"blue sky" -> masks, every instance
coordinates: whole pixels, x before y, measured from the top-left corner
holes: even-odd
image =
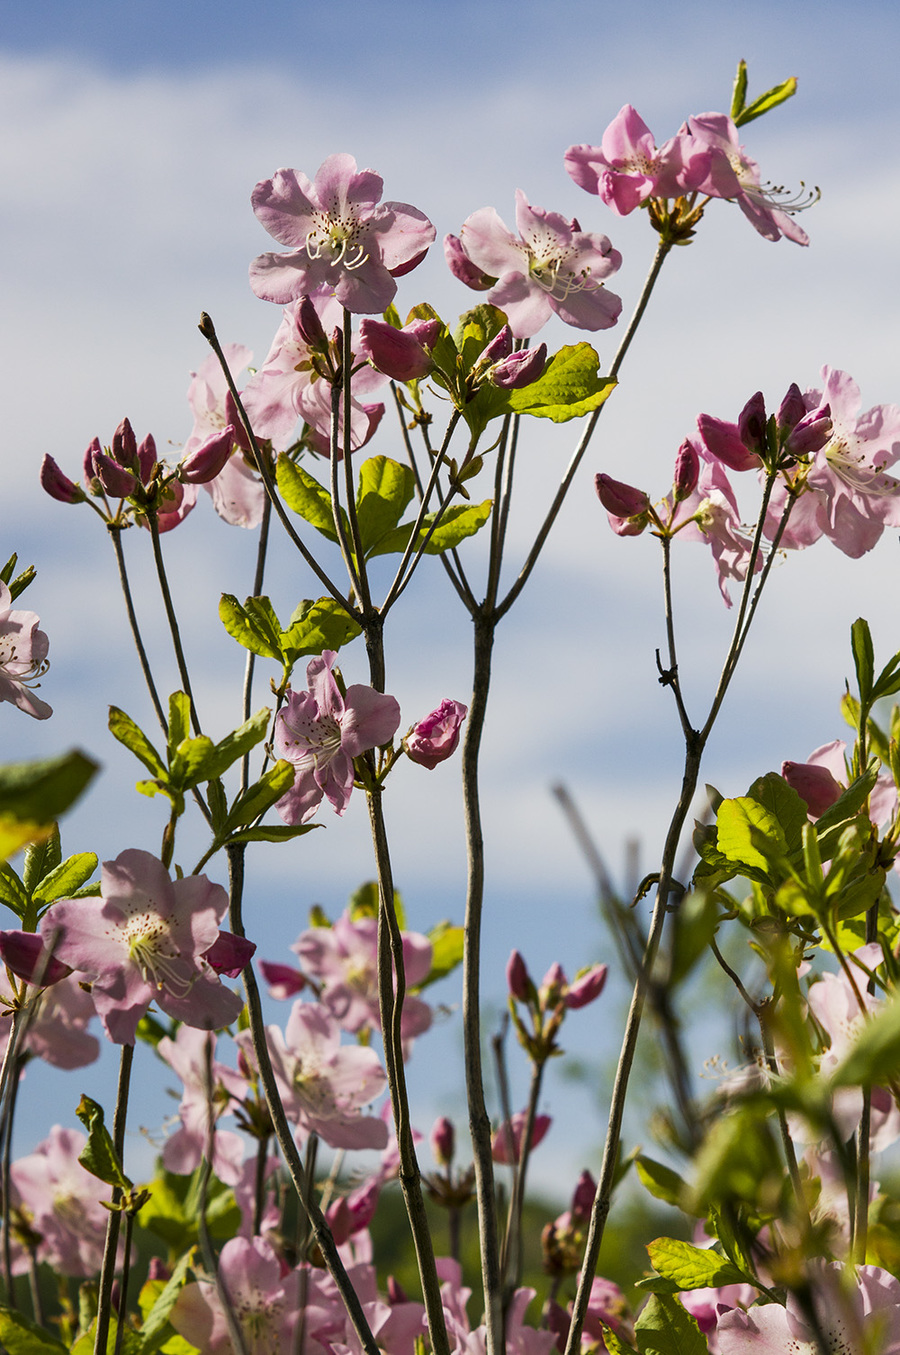
[[[443,234],[488,202],[511,221],[515,188],[608,234],[626,258],[615,288],[632,304],[653,251],[644,218],[615,219],[568,181],[560,157],[571,141],[596,141],[624,101],[633,102],[663,142],[689,113],[727,107],[736,60],[748,59],[752,91],[796,73],[799,96],[745,133],[767,179],[821,185],[823,200],[805,219],[810,249],[762,241],[731,204],[714,204],[695,244],[673,256],[543,564],[497,642],[495,717],[485,748],[486,815],[490,832],[487,998],[501,1004],[503,963],[517,942],[538,975],[556,958],[571,969],[605,955],[588,879],[547,789],[560,778],[570,783],[614,866],[628,836],[640,835],[649,870],[679,781],[679,741],[670,704],[657,682],[652,652],[661,639],[655,543],[612,539],[590,489],[598,468],[665,493],[674,453],[700,409],[731,418],[758,387],[776,405],[791,380],[813,385],[823,361],[853,372],[868,405],[899,400],[896,223],[900,203],[895,66],[900,20],[894,5],[711,5],[499,4],[60,4],[8,13],[0,43],[0,102],[9,136],[0,150],[0,256],[6,317],[0,349],[7,380],[2,546],[40,568],[26,602],[44,617],[54,663],[42,689],[57,714],[42,726],[0,707],[7,756],[47,754],[75,741],[100,754],[107,771],[96,791],[65,827],[71,849],[93,846],[105,858],[128,846],[157,847],[161,808],[130,793],[136,774],[105,733],[105,707],[113,701],[143,720],[147,708],[125,638],[106,543],[86,512],[49,503],[35,485],[44,450],[73,475],[92,435],[107,441],[123,413],[162,444],[188,437],[187,376],[207,355],[195,328],[200,309],[210,310],[224,339],[248,343],[262,360],[279,317],[246,287],[247,262],[269,243],[247,206],[251,186],[282,164],[312,172],[328,152],[346,149],[385,175],[385,196],[421,205]],[[897,540],[855,565],[823,545],[779,569],[709,756],[708,776],[727,793],[841,733],[837,704],[848,665],[848,625],[865,610],[882,654],[900,647],[895,608]],[[201,507],[171,541],[177,587],[207,703],[223,734],[233,720],[241,659],[214,619],[218,592],[248,593],[254,544]],[[392,792],[398,880],[417,928],[462,912],[463,869],[453,768],[422,782],[404,767]],[[314,901],[335,913],[370,870],[364,818],[355,806],[343,821],[253,865],[255,902],[274,952],[294,939]],[[389,679],[410,719],[449,695],[465,700],[469,682],[469,632],[435,570],[421,576],[389,633]],[[704,551],[686,546],[679,568],[683,669],[697,707],[730,628]],[[520,517],[511,527],[510,550],[520,559],[573,439],[571,431],[539,429],[530,438]],[[567,1156],[578,1166],[592,1143],[591,1097],[551,1080],[547,1106],[569,1122]],[[401,305],[429,296],[448,315],[472,300],[446,273],[438,251],[402,284]],[[285,552],[272,572],[272,593],[285,613],[311,587]],[[612,1047],[579,1012],[578,1054],[606,1060]],[[459,1109],[423,1071],[422,1116]],[[141,597],[151,595],[144,540],[130,541]],[[449,1015],[434,1040],[452,1062],[457,1018]],[[347,650],[348,681],[365,680],[363,657]],[[159,611],[147,600],[149,634],[165,643]],[[556,346],[573,337],[559,323],[546,336]],[[597,348],[608,361],[614,338],[599,335]]]

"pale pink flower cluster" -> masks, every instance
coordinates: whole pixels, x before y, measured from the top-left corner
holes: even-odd
[[[47,658],[49,647],[48,637],[39,627],[39,617],[33,612],[13,609],[9,587],[0,580],[0,702],[7,701],[37,719],[47,719],[52,713],[52,708],[35,694],[35,688],[40,685],[38,680],[49,666]]]

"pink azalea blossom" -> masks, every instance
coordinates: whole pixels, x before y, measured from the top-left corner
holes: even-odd
[[[250,266],[250,281],[255,294],[263,299],[284,304],[320,290],[332,290],[342,306],[354,313],[383,313],[397,292],[395,278],[419,264],[436,235],[431,222],[416,208],[397,202],[380,203],[384,181],[370,169],[358,171],[356,161],[348,154],[334,154],[324,161],[312,183],[302,172],[280,168],[271,179],[258,183],[251,196],[254,212],[267,231],[290,252],[261,254]]]
[[[101,896],[58,901],[44,914],[39,931],[46,940],[55,933],[54,955],[91,980],[93,999],[109,1038],[118,1043],[133,1043],[137,1024],[153,1001],[172,1018],[202,1029],[220,1029],[235,1020],[242,1007],[242,998],[223,985],[203,957],[218,938],[218,923],[227,909],[227,891],[202,876],[190,876],[173,882],[161,862],[146,851],[129,849],[101,867]]]
[[[230,406],[228,387],[220,364],[215,355],[210,355],[193,374],[188,390],[188,400],[194,416],[194,425],[184,449],[184,458],[189,459],[209,439],[221,433],[228,425],[234,429],[234,446],[220,473],[204,486],[212,498],[216,512],[229,524],[249,528],[259,526],[266,494],[261,482],[244,458],[245,436],[235,409]],[[252,359],[252,352],[242,345],[230,343],[222,346],[233,377],[237,380],[242,370]]]
[[[100,1047],[98,1039],[86,1029],[97,1013],[91,997],[80,985],[77,975],[72,974],[35,993],[29,999],[29,1019],[23,1048],[52,1066],[71,1070],[89,1065],[99,1057]],[[12,1009],[0,1005],[0,1046],[6,1046],[11,1025]],[[0,1003],[11,1003],[14,996],[5,972],[0,970]]]
[[[319,986],[320,1000],[345,1030],[354,1034],[369,1028],[381,1029],[377,966],[377,919],[369,917],[352,918],[345,912],[332,927],[313,927],[302,934],[292,948],[299,956],[305,971]],[[421,933],[403,931],[402,936],[406,989],[414,988],[425,980],[431,969],[432,945]],[[401,1035],[406,1045],[430,1027],[432,1018],[431,1007],[409,990],[405,996],[401,1024]]]
[[[768,240],[775,241],[783,237],[802,245],[808,245],[808,237],[792,216],[801,204],[778,198],[781,191],[761,185],[759,167],[748,155],[739,141],[739,131],[732,119],[722,113],[708,113],[689,118],[687,128],[698,150],[710,153],[708,176],[698,186],[700,191],[714,197],[736,200],[741,210],[757,231]]]
[[[387,1127],[380,1117],[363,1115],[361,1109],[385,1090],[386,1077],[375,1050],[361,1046],[341,1046],[339,1025],[326,1009],[314,1003],[295,1002],[283,1034],[278,1026],[268,1026],[267,1035],[273,1068],[287,1116],[308,1133],[317,1133],[331,1148],[384,1148],[388,1140]],[[248,1031],[236,1037],[246,1057],[253,1063],[253,1053]]]
[[[416,724],[403,740],[403,748],[413,762],[432,770],[441,762],[453,755],[459,743],[461,725],[466,716],[468,707],[459,702],[444,698],[440,706]]]
[[[182,1025],[173,1039],[165,1037],[159,1041],[157,1052],[177,1074],[183,1086],[183,1093],[179,1107],[180,1128],[167,1138],[163,1148],[163,1163],[167,1170],[184,1175],[191,1174],[208,1153],[211,1131],[213,1148],[212,1166],[217,1178],[234,1187],[240,1179],[244,1147],[241,1135],[217,1128],[216,1122],[240,1080],[233,1072],[216,1063],[214,1057],[216,1038],[213,1033]]]
[[[298,1271],[283,1272],[282,1264],[268,1241],[261,1237],[248,1238],[236,1237],[226,1243],[219,1258],[219,1273],[240,1326],[248,1355],[271,1355],[275,1351],[288,1351],[294,1349],[295,1333],[301,1310]],[[215,1283],[210,1278],[184,1285],[170,1314],[170,1320],[176,1331],[205,1355],[236,1355]],[[322,1350],[316,1341],[307,1347],[311,1355]],[[315,1283],[312,1279],[311,1307],[315,1308]]]
[[[34,688],[40,685],[38,680],[49,667],[47,657],[49,646],[48,636],[39,628],[39,617],[33,612],[13,609],[11,593],[7,585],[0,580],[0,702],[8,701],[36,719],[47,719],[52,713],[52,707],[35,695]]]
[[[441,1285],[442,1304],[451,1348],[459,1355],[486,1355],[486,1329],[484,1324],[472,1330],[466,1307],[472,1291],[461,1284],[462,1272],[458,1262],[448,1257],[437,1258],[437,1270]],[[507,1355],[550,1355],[557,1338],[553,1332],[534,1328],[525,1324],[525,1317],[536,1292],[528,1287],[515,1290],[506,1315],[505,1328],[505,1348]]]
[[[669,503],[673,511],[672,525],[676,527],[680,538],[704,542],[710,546],[717,571],[720,591],[727,608],[732,605],[728,584],[729,578],[742,582],[746,577],[751,550],[751,543],[741,524],[736,499],[722,464],[718,460],[706,462],[701,469],[697,485],[692,494],[677,504]],[[762,568],[762,558],[758,553],[755,569]]]
[[[492,1134],[492,1155],[494,1162],[503,1165],[510,1165],[512,1161],[520,1161],[527,1116],[525,1111],[514,1112],[509,1120],[503,1122]],[[530,1146],[531,1150],[539,1145],[546,1135],[552,1121],[550,1116],[538,1113],[535,1117]],[[511,1158],[510,1149],[515,1156]]]
[[[621,311],[621,298],[606,290],[602,282],[620,268],[622,258],[603,234],[583,232],[576,220],[567,221],[562,215],[531,206],[524,194],[518,189],[516,216],[519,237],[512,234],[491,206],[473,213],[462,226],[460,238],[464,251],[476,267],[499,279],[486,299],[506,312],[513,333],[518,339],[533,336],[554,312],[569,325],[593,331],[614,326]]]
[[[812,1297],[828,1350],[854,1352],[867,1355],[896,1355],[900,1352],[900,1282],[887,1271],[875,1266],[860,1265],[855,1271],[855,1287],[847,1288],[842,1282],[842,1267],[834,1264],[821,1267]],[[797,1300],[791,1294],[785,1308],[776,1303],[752,1306],[747,1312],[734,1308],[718,1319],[717,1334],[721,1355],[784,1355],[788,1351],[801,1355],[819,1355],[821,1347]]]
[[[353,759],[369,749],[389,743],[401,721],[398,701],[367,686],[354,683],[342,696],[331,670],[337,655],[330,649],[307,665],[308,693],[290,692],[276,720],[275,745],[278,756],[293,762],[296,768],[295,785],[275,805],[284,822],[295,824],[305,822],[314,815],[324,795],[339,816],[345,812],[354,782]]]
[[[83,1168],[77,1158],[88,1143],[83,1133],[56,1125],[33,1153],[14,1162],[11,1167],[11,1179],[16,1206],[27,1209],[33,1228],[42,1238],[38,1248],[38,1259],[47,1263],[62,1274],[83,1278],[93,1277],[100,1267],[108,1217],[102,1201],[109,1198],[109,1189]]]
[[[651,131],[631,105],[625,105],[604,132],[600,146],[578,145],[570,147],[565,156],[566,169],[575,182],[586,191],[598,194],[607,206],[620,215],[626,215],[652,197],[673,198],[694,190],[708,177],[711,153],[682,131],[657,150]]]

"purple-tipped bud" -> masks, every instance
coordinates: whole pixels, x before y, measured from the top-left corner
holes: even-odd
[[[697,421],[698,429],[702,440],[710,455],[735,471],[741,471],[757,469],[761,466],[761,459],[755,452],[748,450],[742,439],[737,425],[716,418],[706,414],[699,414]]]
[[[513,1114],[510,1120],[502,1123],[492,1136],[492,1157],[494,1162],[503,1165],[521,1161],[521,1153],[527,1117],[526,1112],[521,1111]],[[529,1147],[533,1150],[544,1139],[552,1121],[549,1115],[537,1114],[535,1119]]]
[[[785,442],[785,450],[795,456],[813,456],[831,441],[833,429],[830,406],[825,405],[804,416],[794,427]]]
[[[741,441],[748,450],[761,454],[765,452],[767,446],[766,431],[767,419],[764,398],[762,392],[756,392],[745,405],[738,418],[738,430]]]
[[[167,1282],[171,1277],[171,1271],[166,1265],[160,1257],[151,1257],[149,1261],[148,1270],[148,1279],[151,1281],[160,1281]]]
[[[806,410],[804,398],[797,384],[793,382],[788,389],[779,409],[776,419],[777,426],[783,433],[791,431],[805,414]]]
[[[217,939],[213,945],[203,956],[205,960],[216,973],[231,978],[238,978],[249,963],[256,949],[255,943],[225,930],[220,930]]]
[[[676,502],[681,502],[690,496],[696,488],[699,479],[700,463],[699,453],[688,438],[682,444],[676,456],[673,483],[673,494]]]
[[[225,396],[225,423],[231,425],[234,431],[234,443],[246,453],[252,453],[251,446],[234,398],[228,389]]]
[[[513,335],[510,327],[507,323],[488,343],[482,351],[479,362],[488,363],[496,363],[510,355],[513,350]]]
[[[296,323],[302,338],[311,349],[327,351],[328,347],[328,340],[320,318],[313,302],[308,295],[303,295],[296,310]]]
[[[811,817],[815,819],[821,816],[840,796],[843,789],[826,767],[815,764],[786,761],[782,763],[781,775],[806,803]]]
[[[487,291],[497,282],[496,278],[482,272],[467,256],[458,236],[449,234],[445,236],[443,244],[446,261],[450,270],[456,278],[475,291]]]
[[[440,335],[442,325],[439,319],[418,319],[409,322],[404,328],[405,332],[412,334],[427,352],[432,351]]]
[[[152,479],[154,472],[159,460],[156,447],[155,440],[152,434],[147,434],[140,444],[137,450],[137,461],[141,480],[144,485],[148,485]]]
[[[85,499],[84,491],[63,473],[56,462],[49,454],[45,454],[40,471],[40,483],[44,490],[53,498],[64,503],[76,503]]]
[[[422,378],[431,370],[432,362],[430,354],[413,334],[370,317],[365,317],[360,321],[358,354],[367,357],[377,369],[397,381],[404,382]]]
[[[564,998],[566,1007],[572,1009],[580,1008],[594,1001],[603,991],[607,978],[608,966],[604,964],[599,964],[591,967],[583,974],[579,976],[569,985]]]
[[[432,1128],[430,1136],[430,1145],[433,1156],[438,1165],[444,1167],[450,1166],[453,1160],[455,1149],[455,1129],[453,1123],[446,1117],[439,1117]]]
[[[542,1010],[547,1010],[558,1005],[564,998],[569,986],[567,977],[562,967],[558,962],[554,962],[545,974],[538,991],[539,1003]]]
[[[83,475],[85,483],[90,487],[96,480],[96,473],[94,469],[94,456],[102,453],[102,447],[98,437],[94,437],[84,453],[83,462]]]
[[[595,476],[595,488],[601,503],[608,513],[618,518],[634,518],[646,512],[650,505],[650,500],[646,493],[623,482],[616,481],[604,473],[600,473]]]
[[[513,950],[507,964],[506,973],[508,988],[511,995],[519,1001],[524,1003],[528,1001],[530,991],[533,985],[530,979],[525,961],[518,950]]]
[[[135,434],[127,417],[121,421],[113,436],[111,451],[114,459],[119,465],[130,469],[134,467],[137,455],[137,444]]]
[[[589,1170],[583,1170],[576,1185],[571,1204],[571,1214],[573,1219],[584,1223],[590,1218],[596,1193],[596,1183]]]
[[[467,714],[468,706],[450,699],[444,699],[436,709],[416,724],[403,741],[403,748],[414,763],[432,769],[452,755],[458,746],[461,725]]]
[[[231,455],[235,441],[235,428],[230,424],[224,429],[212,434],[179,464],[178,475],[182,482],[197,484],[210,482],[221,472]]]
[[[409,1302],[407,1293],[393,1275],[389,1275],[387,1282],[387,1296],[389,1304],[392,1306]]]
[[[131,471],[127,470],[102,451],[93,454],[93,477],[99,481],[104,493],[113,498],[125,498],[133,494],[138,484],[137,478]]]
[[[504,389],[519,389],[534,383],[543,373],[547,360],[547,348],[545,343],[541,343],[537,349],[523,350],[512,354],[494,365],[490,373],[491,381],[497,386]]]
[[[52,956],[52,952],[46,948],[40,934],[13,930],[2,930],[0,934],[0,958],[13,973],[30,983],[45,987],[55,984],[73,972],[71,968]]]
[[[302,991],[307,983],[303,972],[286,965],[263,960],[259,962],[259,968],[269,988],[269,996],[276,1000],[286,1000]]]

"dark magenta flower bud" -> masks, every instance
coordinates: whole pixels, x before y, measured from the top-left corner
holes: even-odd
[[[806,413],[805,403],[801,391],[796,383],[792,383],[788,389],[779,409],[776,419],[777,426],[783,432],[790,432]]]
[[[93,454],[93,476],[99,482],[105,494],[114,498],[126,498],[133,494],[138,485],[137,477],[130,471],[124,468],[109,456],[101,451]]]
[[[521,1161],[523,1141],[527,1117],[526,1112],[521,1111],[513,1114],[510,1120],[503,1123],[492,1135],[492,1157],[494,1162],[503,1165]],[[535,1118],[529,1148],[533,1149],[538,1146],[546,1135],[552,1121],[550,1115],[538,1114]]]
[[[589,1170],[583,1170],[576,1185],[571,1204],[571,1214],[574,1219],[584,1223],[590,1218],[596,1193],[596,1183]]]
[[[212,434],[179,464],[178,473],[180,480],[185,483],[199,484],[210,482],[220,473],[231,456],[235,441],[235,428],[229,424],[226,428]]]
[[[269,996],[276,1000],[286,1000],[302,991],[306,985],[306,978],[302,972],[287,965],[263,960],[259,962],[259,968],[269,988]]]
[[[407,1293],[393,1275],[389,1275],[387,1282],[387,1296],[390,1306],[408,1303],[409,1299]]]
[[[440,335],[442,325],[439,319],[419,319],[409,322],[404,328],[406,332],[412,334],[428,352],[432,351]]]
[[[137,455],[137,444],[135,435],[127,417],[121,421],[113,436],[111,451],[114,459],[120,466],[130,469],[134,467]]]
[[[607,977],[608,966],[604,964],[598,964],[591,967],[584,973],[579,976],[569,985],[564,997],[566,1008],[576,1009],[587,1005],[596,999],[603,991]]]
[[[152,479],[159,459],[153,434],[148,434],[142,441],[137,450],[137,462],[142,483],[147,486]]]
[[[43,987],[55,984],[73,972],[69,966],[56,959],[45,945],[41,934],[16,930],[1,930],[0,935],[0,958],[13,973],[28,982]]]
[[[519,389],[534,383],[543,373],[547,360],[547,348],[545,343],[541,343],[538,348],[530,350],[522,350],[511,354],[493,366],[490,375],[491,381],[497,386],[504,389]]]
[[[431,356],[415,335],[369,316],[360,320],[358,354],[367,357],[377,369],[397,381],[406,382],[424,377],[432,368]]]
[[[93,459],[95,455],[102,453],[102,447],[98,437],[94,437],[84,453],[83,462],[83,475],[85,483],[91,488],[96,482],[96,473],[94,469]]]
[[[445,256],[448,266],[455,277],[473,290],[480,291],[487,291],[499,280],[482,272],[468,257],[459,238],[451,233],[445,236],[443,244]]]
[[[644,514],[651,504],[646,493],[623,482],[616,481],[604,473],[598,473],[595,478],[595,486],[598,497],[608,513],[616,517],[629,519]]]
[[[459,743],[461,724],[467,713],[467,708],[464,704],[445,698],[438,708],[418,722],[402,741],[404,750],[412,761],[430,770],[453,754]]]
[[[748,450],[762,454],[767,449],[766,426],[767,419],[764,398],[762,392],[756,392],[745,405],[738,418],[738,430],[741,441]]]
[[[84,491],[63,473],[56,462],[49,454],[45,454],[40,471],[40,482],[45,491],[52,497],[58,501],[71,504],[85,500]]]
[[[485,346],[479,359],[479,363],[495,363],[509,356],[513,350],[513,335],[510,327],[507,323],[498,332]]]
[[[217,974],[236,979],[249,963],[256,949],[255,943],[225,930],[221,930],[213,946],[202,956]]]
[[[450,1166],[454,1157],[455,1147],[455,1129],[453,1123],[446,1117],[439,1117],[432,1128],[430,1136],[430,1145],[434,1159],[442,1167]]]
[[[712,457],[722,462],[732,470],[739,471],[758,469],[762,464],[759,456],[747,448],[742,440],[738,426],[705,414],[699,414],[697,421],[698,429],[703,443]]]
[[[676,456],[673,483],[673,493],[675,502],[681,502],[690,496],[696,488],[699,479],[700,461],[699,454],[689,439],[685,439]]]
[[[794,427],[785,441],[785,450],[796,457],[805,456],[812,456],[825,447],[832,437],[833,428],[829,404],[825,405],[804,416]]]
[[[328,351],[328,340],[320,318],[313,302],[307,294],[300,298],[300,302],[296,309],[296,324],[302,338],[310,349]]]
[[[782,763],[781,775],[806,803],[811,817],[816,819],[835,803],[842,793],[842,788],[826,767],[814,764],[786,761]]]
[[[528,1002],[530,993],[533,988],[525,961],[518,950],[513,950],[507,964],[506,973],[508,988],[511,995],[519,1001],[524,1003]]]

